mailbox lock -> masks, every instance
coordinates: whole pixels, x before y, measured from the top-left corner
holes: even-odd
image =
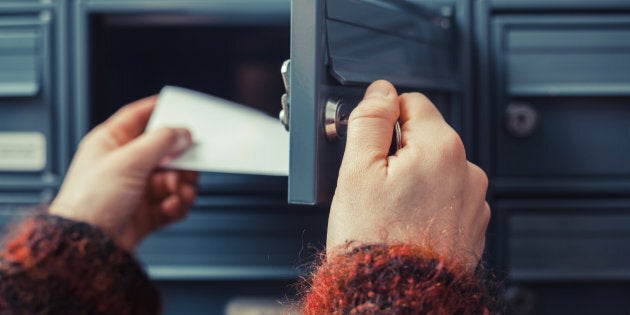
[[[340,99],[328,99],[325,110],[324,127],[327,138],[329,142],[334,142],[345,137],[347,130],[348,121],[350,113],[348,112],[348,108]],[[392,142],[392,145],[389,152],[389,155],[394,155],[402,146],[402,134],[400,122],[397,121],[394,127]]]
[[[506,118],[505,122],[507,131],[514,137],[523,138],[530,136],[535,132],[539,124],[539,112],[529,104],[519,103],[510,103],[506,109]]]
[[[349,114],[347,111],[347,108],[340,99],[328,99],[325,110],[324,125],[325,132],[327,137],[328,141],[333,142],[344,138],[346,134]]]

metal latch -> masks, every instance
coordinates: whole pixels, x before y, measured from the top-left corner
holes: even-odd
[[[279,119],[284,126],[287,131],[289,131],[290,107],[290,59],[284,62],[281,68],[281,72],[284,85],[286,93],[283,94],[281,98],[281,103],[282,109],[279,114]]]

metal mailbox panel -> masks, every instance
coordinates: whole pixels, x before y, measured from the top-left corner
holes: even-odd
[[[10,230],[13,225],[18,223],[27,216],[34,213],[39,209],[40,205],[50,201],[54,192],[50,191],[21,191],[17,192],[13,191],[7,192],[0,192],[0,232],[6,232]]]
[[[51,118],[51,111],[48,105],[51,96],[41,91],[45,76],[49,75],[46,63],[49,63],[50,46],[49,19],[42,18],[37,14],[3,14],[0,10],[0,153],[0,173],[5,172],[41,172],[45,170],[47,165],[47,137],[52,133]]]
[[[292,311],[290,297],[296,297],[295,292],[296,287],[293,281],[257,280],[259,281],[208,281],[180,282],[174,281],[156,282],[163,296],[163,314],[168,315],[186,314],[191,315],[219,314],[232,315],[257,314],[273,315],[288,314],[297,314]]]
[[[88,130],[104,120],[125,104],[157,92],[165,85],[176,85],[196,90],[247,105],[277,116],[280,109],[279,100],[283,87],[279,72],[281,64],[289,55],[289,0],[268,0],[251,3],[247,1],[164,1],[158,6],[143,0],[118,2],[81,0],[74,15],[76,66],[74,122],[76,140],[80,139]],[[200,194],[286,194],[287,177],[203,172],[200,177]]]
[[[502,225],[508,278],[512,281],[575,281],[630,280],[630,200],[578,200],[502,200],[497,203],[500,224]]]
[[[513,104],[524,105],[536,112],[537,122],[532,133],[526,136],[519,136],[508,128],[509,120],[508,105],[503,109],[500,131],[497,144],[498,152],[497,169],[499,175],[514,178],[522,177],[542,179],[601,178],[616,178],[630,175],[630,165],[626,157],[630,155],[630,109],[627,98],[621,97],[600,98],[596,97],[564,97],[560,98],[521,98],[514,100]],[[517,114],[529,117],[525,113]]]
[[[330,203],[334,190],[345,143],[343,136],[338,141],[328,141],[324,130],[325,110],[328,101],[340,101],[348,113],[357,105],[366,86],[376,79],[388,79],[402,91],[412,90],[438,96],[439,100],[449,100],[447,104],[438,102],[438,107],[453,115],[447,118],[458,131],[461,127],[459,115],[469,95],[465,94],[468,62],[468,53],[456,54],[457,51],[468,51],[467,42],[469,3],[464,1],[357,1],[293,0],[292,5],[292,22],[290,88],[289,92],[291,148],[289,187],[289,202],[304,204]]]
[[[557,314],[587,315],[591,314],[612,315],[627,313],[630,308],[630,302],[627,298],[630,293],[630,287],[628,283],[610,282],[584,282],[576,283],[570,280],[569,282],[551,283],[546,282],[530,283],[507,284],[505,292],[505,314],[524,315]]]
[[[148,266],[149,274],[156,279],[247,279],[256,278],[287,279],[298,275],[297,268],[312,260],[315,251],[322,248],[325,241],[325,232],[327,213],[321,209],[297,209],[288,207],[281,197],[275,198],[263,197],[255,198],[242,196],[226,197],[201,197],[197,204],[197,209],[193,210],[186,220],[157,233],[145,241],[139,249],[139,256]]]
[[[38,50],[41,39],[38,31],[38,27],[28,26],[18,26],[20,21],[14,21],[15,25],[14,27],[9,19],[5,19],[3,22],[10,26],[0,26],[2,30],[0,34],[0,97],[24,97],[33,96],[37,94],[40,88],[40,53]]]
[[[65,43],[54,41],[61,38],[62,24],[58,21],[63,18],[63,3],[54,2],[37,6],[31,3],[0,5],[0,187],[12,189],[23,187],[30,189],[55,186],[64,171],[66,163],[65,138],[68,127],[63,118],[67,113],[62,110],[68,105],[63,92],[56,87],[66,88],[64,71],[55,70],[57,66],[64,66],[60,61],[66,56],[58,53],[64,51]]]
[[[630,153],[630,146],[626,145],[630,132],[627,122],[630,117],[628,104],[630,92],[630,17],[616,14],[604,15],[547,15],[503,15],[493,20],[494,48],[497,78],[497,95],[496,172],[501,178],[516,181],[522,179],[534,180],[538,183],[580,180],[615,180],[630,174],[630,168],[623,157]]]

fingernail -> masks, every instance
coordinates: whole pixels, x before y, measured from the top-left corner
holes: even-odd
[[[190,147],[192,143],[190,132],[185,129],[176,129],[177,136],[175,146],[175,150],[178,151],[184,150]]]
[[[382,81],[377,81],[371,84],[366,91],[364,99],[365,98],[385,98],[390,94],[391,90],[390,86],[386,82],[381,80]]]

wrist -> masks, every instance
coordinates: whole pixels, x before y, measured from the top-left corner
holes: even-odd
[[[48,214],[64,219],[76,222],[85,223],[100,231],[106,235],[118,246],[128,252],[132,253],[138,240],[127,233],[120,232],[124,229],[115,229],[102,218],[101,219],[94,217],[94,213],[86,211],[76,206],[72,206],[72,202],[66,202],[62,199],[57,198],[48,206]]]
[[[465,268],[447,257],[441,256],[432,250],[411,244],[401,244],[389,245],[378,244],[356,247],[348,252],[331,251],[332,255],[328,255],[313,276],[303,305],[305,314],[341,313],[345,314],[354,312],[361,313],[427,313],[431,312],[449,314],[461,313],[472,314],[484,314],[493,308],[494,301],[490,298],[482,269],[472,270]]]

